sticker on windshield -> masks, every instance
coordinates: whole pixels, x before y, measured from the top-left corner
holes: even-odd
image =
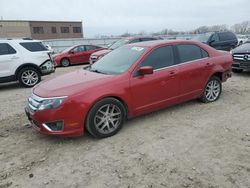
[[[141,47],[140,47],[133,47],[131,48],[132,50],[141,51],[145,49]]]

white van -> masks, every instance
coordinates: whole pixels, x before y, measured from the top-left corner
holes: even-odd
[[[19,83],[25,87],[32,87],[41,81],[41,76],[49,74],[54,72],[55,68],[50,57],[49,51],[40,41],[34,40],[21,40],[12,39],[8,40],[0,40],[0,83],[14,81],[19,81]]]

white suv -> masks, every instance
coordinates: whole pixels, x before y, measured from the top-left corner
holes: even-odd
[[[19,83],[25,87],[32,87],[41,81],[41,75],[46,75],[51,73],[55,71],[55,67],[51,60],[50,56],[49,51],[40,41],[32,40],[13,40],[0,40],[0,83],[12,81],[19,81]]]

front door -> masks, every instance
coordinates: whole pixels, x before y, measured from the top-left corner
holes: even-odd
[[[142,62],[137,69],[132,75],[130,81],[130,86],[133,104],[135,111],[135,115],[139,115],[150,111],[159,109],[166,106],[171,105],[175,101],[178,96],[179,92],[178,67],[175,66],[175,62],[173,50],[173,46],[166,46],[155,49],[151,52]],[[151,66],[154,70],[153,74],[145,75],[141,75],[138,73],[138,69],[144,66]]]

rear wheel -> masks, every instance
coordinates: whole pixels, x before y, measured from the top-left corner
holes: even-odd
[[[232,72],[237,73],[242,73],[243,71],[243,69],[232,69]]]
[[[34,86],[41,81],[41,76],[38,70],[32,67],[28,67],[21,69],[18,73],[18,79],[20,84],[25,87],[32,87]]]
[[[217,101],[220,96],[222,89],[221,81],[218,77],[214,76],[212,76],[207,83],[202,96],[200,99],[202,102],[207,103]]]
[[[68,67],[70,65],[70,61],[67,59],[65,58],[61,60],[61,65],[64,67]]]
[[[89,133],[96,137],[101,138],[109,137],[115,135],[122,127],[125,117],[125,109],[123,105],[119,100],[112,98],[106,98],[96,103],[91,109],[88,115],[86,123],[86,127]]]

